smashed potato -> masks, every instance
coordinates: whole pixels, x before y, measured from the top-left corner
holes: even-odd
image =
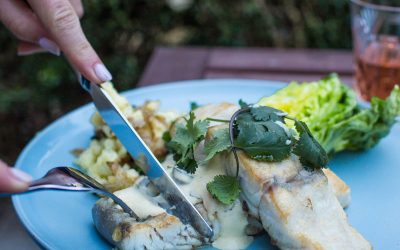
[[[83,168],[90,176],[94,178],[102,184],[110,191],[116,191],[127,187],[133,184],[137,178],[140,170],[135,163],[126,150],[119,141],[108,126],[103,120],[97,111],[92,117],[91,121],[95,128],[95,135],[92,139],[90,146],[79,154],[76,164]],[[103,87],[111,97],[147,145],[157,158],[162,158],[167,152],[164,140],[162,138],[165,131],[168,131],[171,125],[179,116],[176,112],[159,112],[160,103],[157,101],[147,101],[142,106],[136,107],[132,106],[125,97],[118,94],[111,83],[105,83]]]

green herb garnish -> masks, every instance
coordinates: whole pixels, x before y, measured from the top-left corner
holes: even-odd
[[[186,121],[186,126],[179,122],[176,126],[176,132],[172,139],[167,143],[167,147],[174,153],[174,159],[176,162],[178,167],[185,170],[189,173],[194,173],[198,165],[194,157],[194,152],[195,148],[200,141],[203,140],[208,128],[208,121],[195,121],[195,116],[193,112],[190,112],[189,119],[185,119]]]
[[[219,175],[211,182],[207,184],[207,189],[216,199],[225,204],[230,204],[239,197],[240,192],[240,188],[238,180],[239,160],[236,150],[241,150],[248,156],[254,160],[276,162],[281,161],[289,157],[291,153],[298,155],[302,164],[310,171],[319,169],[326,166],[328,159],[326,152],[313,137],[306,124],[291,117],[288,117],[286,113],[270,107],[253,107],[248,105],[234,113],[229,123],[229,128],[218,129],[212,134],[212,138],[204,145],[205,161],[211,160],[216,154],[224,151],[231,150],[235,157],[237,167],[236,176]],[[194,173],[198,165],[194,157],[194,150],[198,143],[203,140],[208,128],[209,124],[207,120],[199,121],[195,121],[195,116],[193,112],[190,112],[189,119],[186,119],[186,125],[177,123],[175,136],[166,144],[173,153],[178,166],[190,173]],[[294,121],[296,131],[287,127],[285,121],[287,119]],[[208,118],[208,120],[217,120],[212,118]],[[165,139],[169,139],[167,134]]]
[[[304,122],[295,120],[295,126],[297,131],[298,131],[300,136],[293,150],[294,154],[298,155],[302,164],[310,169],[318,169],[327,165],[328,161],[328,156],[323,148],[316,140],[312,135],[306,124]]]
[[[213,133],[213,138],[205,144],[204,151],[206,155],[206,157],[204,161],[208,161],[213,158],[216,154],[224,151],[229,149],[233,146],[232,145],[230,141],[229,132],[228,128],[224,129],[222,129],[216,130],[214,134]]]
[[[304,122],[298,121],[297,119],[287,116],[287,114],[279,110],[269,107],[254,107],[242,109],[236,112],[236,116],[232,117],[232,121],[230,126],[231,134],[234,138],[233,149],[241,150],[245,152],[250,158],[261,161],[270,161],[274,162],[281,161],[288,157],[292,153],[299,155],[301,163],[310,169],[319,169],[325,167],[328,161],[327,155],[325,151],[315,139]],[[287,127],[285,121],[287,119],[294,120],[298,138],[295,137],[295,132]]]
[[[220,201],[222,203],[226,205],[232,204],[239,196],[240,192],[241,191],[239,182],[237,178],[230,176],[223,175],[219,175],[214,177],[213,181],[208,183],[207,185],[207,189],[213,197]]]
[[[190,111],[192,111],[200,107],[202,106],[200,105],[196,102],[190,102]]]
[[[171,133],[169,131],[165,131],[162,136],[163,141],[166,143],[170,142],[172,139]]]
[[[238,115],[234,124],[234,134],[237,135],[234,142],[234,146],[238,149],[243,150],[250,158],[261,161],[282,161],[290,155],[293,145],[293,139],[290,133],[286,132],[289,130],[285,127],[283,116],[279,116],[280,111],[266,107],[258,107],[256,108],[251,108],[247,111]]]
[[[249,107],[249,104],[241,99],[239,99],[238,103],[241,108],[245,108]]]

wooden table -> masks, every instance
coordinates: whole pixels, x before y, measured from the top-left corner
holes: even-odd
[[[351,84],[354,71],[352,56],[350,51],[324,50],[307,50],[252,48],[191,48],[187,47],[171,48],[159,47],[154,52],[138,84],[142,87],[161,83],[182,80],[216,78],[243,78],[276,80],[288,82],[292,80],[303,81],[315,80],[332,72],[337,72],[345,83]],[[0,249],[8,250],[15,249],[27,249],[34,250],[39,248],[24,229],[18,220],[9,199],[0,198]]]
[[[191,47],[182,47],[174,48],[160,47],[156,48],[139,82],[139,86],[146,86],[166,82],[195,79],[224,78],[238,78],[275,80],[288,82],[293,80],[300,81],[305,81],[316,80],[330,73],[335,72],[339,74],[344,82],[351,85],[353,81],[354,68],[353,57],[351,51],[335,50],[285,49],[251,48],[213,48]]]

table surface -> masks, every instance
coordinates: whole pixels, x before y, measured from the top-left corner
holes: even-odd
[[[140,87],[175,81],[195,79],[224,78],[239,78],[276,80],[288,82],[292,80],[301,81],[316,80],[330,73],[335,72],[339,74],[344,82],[351,85],[353,81],[354,67],[353,59],[351,51],[331,50],[285,49],[253,48],[219,48],[185,47],[170,48],[166,47],[158,47],[154,51],[138,84]],[[0,198],[0,248],[6,250],[17,249],[28,249],[33,250],[40,249],[25,230],[17,218],[9,198]]]
[[[320,79],[322,77],[333,72],[338,73],[343,81],[348,84],[353,84],[354,66],[353,57],[351,51],[337,50],[295,49],[244,48],[218,48],[184,47],[171,48],[165,47],[156,48],[139,82],[139,86],[145,86],[174,81],[196,79],[223,78],[238,78],[275,80],[288,82],[293,80],[300,81],[307,81]]]

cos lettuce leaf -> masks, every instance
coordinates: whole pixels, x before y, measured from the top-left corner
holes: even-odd
[[[386,136],[389,132],[391,127],[396,121],[396,116],[400,115],[400,90],[398,86],[394,88],[390,96],[385,100],[377,98],[372,98],[370,108],[364,108],[359,105],[355,93],[350,88],[342,83],[336,74],[333,74],[316,82],[299,84],[295,82],[290,83],[289,85],[271,96],[262,98],[258,104],[273,107],[284,111],[307,124],[311,132],[317,140],[330,155],[343,150],[364,150],[372,147],[378,143],[380,139]]]

